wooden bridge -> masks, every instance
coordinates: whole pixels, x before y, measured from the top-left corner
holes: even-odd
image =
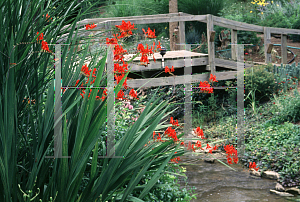
[[[164,66],[174,66],[175,70],[180,73],[170,77],[168,74],[161,74],[162,77],[155,78],[149,83],[149,75],[162,70],[162,58],[159,53],[155,53],[156,63],[154,63],[152,57],[149,57],[150,65],[147,67],[138,64],[139,58],[137,58],[128,66],[132,68],[132,73],[130,73],[129,77],[135,77],[131,74],[139,72],[147,79],[136,78],[128,80],[127,83],[129,87],[135,88],[144,85],[144,87],[167,85],[182,84],[187,82],[182,75],[185,67],[191,66],[193,75],[190,78],[188,83],[192,83],[207,80],[209,74],[193,74],[207,72],[215,74],[218,80],[226,80],[236,78],[237,70],[237,45],[231,45],[231,50],[232,60],[228,60],[215,58],[215,52],[214,39],[215,35],[214,26],[215,25],[231,29],[231,44],[237,44],[237,30],[252,31],[262,33],[264,34],[264,41],[265,63],[271,63],[271,53],[273,46],[271,43],[271,34],[281,34],[281,43],[282,63],[287,65],[287,34],[300,34],[300,30],[294,29],[277,28],[269,27],[264,27],[236,21],[214,16],[209,14],[205,15],[192,15],[180,12],[179,13],[139,16],[124,17],[104,18],[86,19],[78,22],[76,26],[81,30],[84,30],[83,25],[95,23],[97,27],[93,29],[94,35],[103,32],[103,29],[110,30],[112,26],[121,24],[122,20],[127,21],[131,21],[131,23],[138,24],[164,23],[169,22],[179,22],[178,30],[175,30],[180,42],[178,51],[168,51],[164,57]],[[185,37],[185,21],[199,21],[207,24],[207,28],[208,54],[196,53],[186,50]],[[87,36],[90,32],[80,33],[79,36]],[[253,66],[253,63],[245,63],[246,68]],[[58,42],[64,40],[68,34],[64,34]]]

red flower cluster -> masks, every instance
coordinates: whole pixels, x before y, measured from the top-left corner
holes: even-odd
[[[138,28],[134,28],[134,24],[131,25],[131,23],[129,20],[127,23],[124,21],[123,20],[121,25],[116,25],[116,26],[119,30],[121,33],[120,39],[121,38],[126,37],[130,35],[132,35],[132,30],[136,29]]]
[[[200,81],[199,87],[201,88],[200,91],[202,92],[209,93],[213,93],[213,88],[211,88],[209,83],[206,81],[202,82]]]
[[[196,132],[194,133],[198,135],[197,136],[201,137],[201,139],[207,139],[204,137],[203,130],[199,127],[198,127],[192,131]]]
[[[161,141],[161,137],[159,132],[158,135],[157,140],[160,141]],[[155,142],[155,135],[156,135],[154,130],[153,135],[153,139]]]
[[[219,82],[216,80],[216,76],[211,74],[210,75],[209,82]]]
[[[149,63],[148,56],[151,54],[153,54],[152,50],[153,48],[152,46],[150,50],[147,43],[147,48],[144,48],[143,44],[139,44],[137,48],[137,50],[139,50],[142,55],[140,60],[141,64],[142,65],[147,66]]]
[[[133,89],[131,89],[129,93],[129,95],[133,97],[134,98],[138,99],[137,96],[137,94],[135,90]]]
[[[173,65],[171,69],[170,70],[168,66],[166,66],[165,69],[165,73],[169,73],[167,72],[171,73],[169,72],[174,72],[174,68]]]
[[[164,134],[165,134],[169,135],[167,136],[173,138],[173,141],[176,142],[179,140],[177,137],[175,130],[175,129],[170,128],[172,127],[168,127]]]
[[[177,118],[175,122],[173,119],[173,117],[171,117],[170,123],[174,126],[179,126],[177,127],[181,126],[178,124],[178,122]]]
[[[225,147],[224,145],[225,152],[226,150],[228,164],[232,164],[232,157],[234,162],[235,163],[237,164],[238,160],[237,151],[233,146],[234,145],[226,145]]]
[[[88,30],[92,29],[98,26],[93,23],[93,25],[91,24],[90,26],[89,24],[85,25],[87,31]]]
[[[213,93],[213,89],[207,81],[201,82],[201,80],[199,85],[200,89],[200,92],[211,93]],[[219,82],[216,80],[216,76],[215,76],[211,74],[210,75],[209,82]]]
[[[44,35],[42,32],[40,35],[39,34],[39,32],[37,32],[37,36],[38,34],[39,36],[38,35],[37,41],[39,41],[40,39],[42,46],[42,50],[44,50],[48,52],[52,52],[49,50],[48,43],[47,42],[43,40]]]
[[[257,166],[255,162],[252,163],[251,161],[249,164],[249,170],[253,169],[257,171],[258,171],[259,167],[255,167]]]
[[[155,30],[154,28],[154,33],[148,26],[148,29],[146,33],[144,29],[141,30],[144,32],[144,33],[146,37],[151,38],[156,38],[155,34]]]
[[[178,161],[182,160],[179,158],[181,157],[176,157],[170,160],[172,162],[178,163]]]

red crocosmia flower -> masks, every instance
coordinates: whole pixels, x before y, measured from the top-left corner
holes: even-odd
[[[170,119],[170,124],[172,124],[173,126],[174,121],[172,116]]]
[[[37,42],[39,40],[43,40],[44,34],[42,32],[40,35],[39,34],[39,32],[37,32],[37,36],[38,34],[39,36],[38,35]]]
[[[244,53],[247,55],[248,55],[248,53]]]
[[[82,97],[83,99],[84,97],[82,93],[81,92],[80,94]]]
[[[204,92],[213,93],[213,88],[211,88],[209,83],[206,81],[202,82],[200,81],[199,87],[201,88],[200,91],[200,92]]]
[[[155,131],[153,131],[153,138],[155,141]]]
[[[217,150],[219,148],[215,145],[213,148],[213,150]]]
[[[160,133],[158,133],[159,138],[158,136],[157,139],[159,141],[161,141]]]
[[[117,95],[117,99],[121,100],[124,99],[124,92],[121,90],[120,90]]]
[[[209,153],[213,154],[212,153],[213,150],[209,150]]]
[[[233,164],[232,161],[232,159],[231,158],[227,158],[228,165],[229,164]]]
[[[129,20],[127,23],[124,21],[123,20],[121,25],[116,25],[116,26],[119,30],[121,32],[121,36],[123,36],[120,38],[126,37],[130,35],[132,35],[132,30],[136,29],[138,28],[134,28],[134,24],[131,25],[131,23]]]
[[[259,167],[255,167],[257,166],[255,162],[252,163],[251,161],[249,164],[249,170],[253,169],[257,171],[258,171]]]
[[[129,95],[133,97],[134,98],[138,99],[137,96],[137,94],[135,90],[134,89],[131,89],[130,93],[129,91]]]
[[[113,39],[106,38],[106,44],[110,44],[117,45],[117,39],[115,38],[111,38]]]
[[[188,146],[188,150],[191,150],[192,149],[191,142],[189,140]]]
[[[77,86],[80,80],[78,79],[76,82],[75,86]]]
[[[212,148],[208,143],[206,149],[208,149]]]
[[[124,54],[128,52],[127,51],[123,49],[123,47],[119,45],[115,45],[114,52],[114,60],[120,61],[123,62]]]
[[[50,52],[48,45],[49,44],[45,41],[42,41],[42,49],[48,52]]]
[[[216,76],[211,74],[210,75],[209,81],[212,82],[219,82],[216,80]]]
[[[170,71],[173,72],[174,72],[174,68],[173,65]]]
[[[99,100],[101,98],[98,96],[96,96],[96,99]]]
[[[170,71],[170,70],[168,66],[166,66],[165,69],[165,73],[171,72]]]
[[[146,33],[144,29],[141,30],[144,32],[144,33],[146,37],[151,38],[156,38],[155,34],[155,30],[154,28],[154,33],[148,26],[148,29]]]
[[[87,31],[88,30],[92,29],[98,26],[93,23],[93,25],[88,25],[90,24],[85,25]]]
[[[184,145],[184,142],[181,142],[180,145]]]

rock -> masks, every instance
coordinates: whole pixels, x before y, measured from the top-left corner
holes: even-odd
[[[277,172],[273,171],[266,171],[262,172],[262,177],[270,179],[275,179],[275,180],[279,179],[280,176]]]
[[[261,180],[261,177],[257,177],[257,176],[250,175],[250,178],[257,180]]]
[[[284,187],[279,183],[277,183],[275,187],[275,188],[277,191],[281,191],[281,192],[285,191]]]
[[[215,159],[213,158],[206,158],[208,159],[204,159],[204,162],[210,163],[214,163]]]
[[[259,171],[251,170],[250,171],[250,175],[257,176],[257,177],[261,177],[261,173]]]
[[[212,153],[219,153],[221,151],[217,150],[213,150]],[[210,153],[209,152],[210,149],[204,149],[205,154],[206,153]]]
[[[270,192],[276,194],[276,195],[285,196],[293,197],[294,195],[291,194],[286,192],[281,192],[274,190],[271,189]]]
[[[291,187],[293,188],[287,188],[285,191],[291,194],[298,195],[300,195],[300,190],[295,187]]]

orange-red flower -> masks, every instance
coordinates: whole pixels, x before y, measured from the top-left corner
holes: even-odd
[[[98,26],[93,23],[93,25],[91,24],[90,26],[89,24],[85,25],[87,31],[88,30],[92,29]]]
[[[137,94],[134,89],[130,89],[132,90],[129,92],[129,95],[133,97],[134,98],[138,99],[137,96]]]
[[[257,172],[259,168],[260,167],[255,167],[257,166],[255,162],[252,163],[251,161],[249,164],[249,170],[252,169],[256,170]]]
[[[170,71],[170,70],[168,66],[166,66],[165,69],[165,73],[171,72]]]
[[[201,88],[200,91],[200,92],[204,92],[213,93],[213,88],[211,88],[209,83],[206,81],[202,82],[200,81],[199,87]]]
[[[209,81],[212,82],[219,82],[216,80],[216,76],[211,74],[210,75]]]
[[[52,52],[49,50],[48,43],[46,41],[42,41],[42,49],[48,52]]]
[[[148,29],[146,33],[144,29],[141,30],[144,32],[144,33],[146,37],[151,38],[156,38],[155,34],[155,30],[154,28],[154,33],[148,26]]]
[[[37,42],[39,40],[43,40],[44,34],[42,32],[40,35],[39,34],[39,32],[37,32],[37,36],[38,34],[39,36],[38,35]]]
[[[122,100],[124,99],[124,92],[121,90],[120,90],[117,95],[117,99]]]
[[[120,39],[121,38],[126,37],[130,35],[132,35],[132,30],[136,29],[138,28],[134,28],[134,24],[131,25],[131,23],[129,20],[127,23],[124,21],[123,20],[121,25],[116,25],[116,26],[119,30],[121,33]]]

